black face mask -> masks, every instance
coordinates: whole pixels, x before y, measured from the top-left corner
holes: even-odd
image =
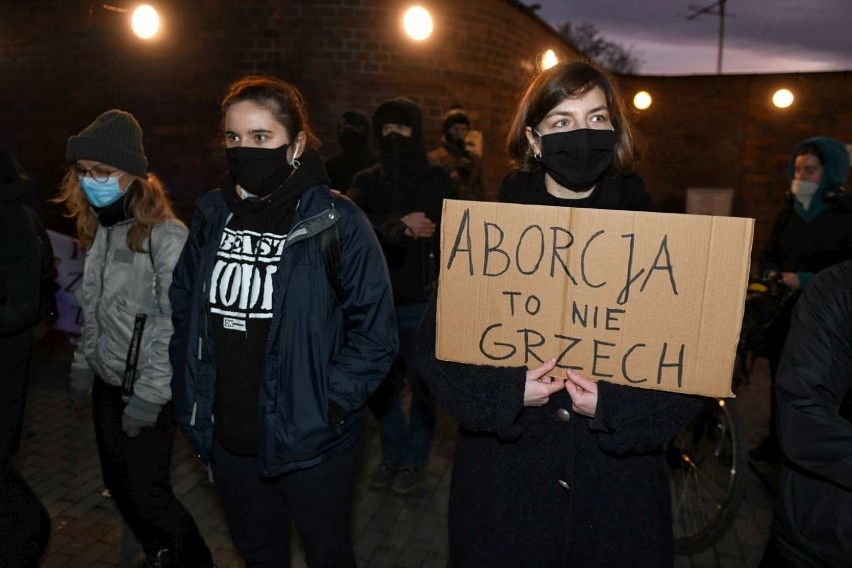
[[[284,183],[295,168],[287,162],[287,149],[290,144],[285,144],[277,148],[270,149],[246,147],[234,147],[226,149],[226,155],[230,172],[235,177],[238,184],[249,193],[262,197],[270,194]]]
[[[414,146],[414,141],[412,137],[407,137],[395,132],[382,137],[380,143],[380,150],[383,157],[396,164],[403,164],[407,162]]]
[[[367,141],[362,131],[354,127],[347,125],[342,128],[338,131],[339,137],[339,141],[344,152],[348,154],[356,153],[366,146]]]
[[[445,137],[448,144],[453,147],[460,152],[464,152],[466,149],[466,142],[464,137],[455,137],[448,134]]]
[[[540,136],[541,150],[540,162],[548,174],[562,187],[575,191],[584,191],[594,186],[612,164],[616,133],[610,130],[580,129]]]
[[[391,133],[382,137],[381,142],[381,149],[384,150],[395,153],[403,153],[410,150],[413,141],[412,137],[403,135],[392,131]]]

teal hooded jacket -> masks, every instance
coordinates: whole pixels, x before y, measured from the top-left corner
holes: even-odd
[[[768,247],[763,256],[763,272],[797,272],[802,289],[806,287],[813,274],[836,263],[852,259],[852,198],[842,192],[842,188],[849,173],[850,157],[845,145],[830,137],[819,136],[803,140],[793,149],[788,164],[788,182],[793,180],[795,169],[795,158],[803,146],[813,144],[821,150],[823,161],[823,178],[807,210],[796,199],[791,199],[782,210],[775,222]]]

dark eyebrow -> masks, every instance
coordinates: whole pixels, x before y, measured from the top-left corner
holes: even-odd
[[[81,165],[75,162],[74,166],[78,171],[83,172],[98,171],[106,173],[111,173],[119,170],[118,169],[108,165],[104,164],[99,164],[88,169]]]
[[[546,115],[544,119],[550,118],[554,116],[572,116],[574,113],[563,111],[552,111]],[[597,113],[595,112],[605,111],[609,112],[608,105],[602,105],[597,107],[593,108],[588,111],[588,114]]]
[[[253,129],[248,131],[249,134],[262,133],[266,134],[271,133],[272,133],[272,131],[268,129],[264,129],[260,128],[262,129]],[[238,134],[230,130],[226,130],[224,135],[238,135]]]

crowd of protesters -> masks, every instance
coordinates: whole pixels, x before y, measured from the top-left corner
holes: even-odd
[[[661,447],[684,427],[702,402],[698,397],[592,381],[575,371],[556,377],[554,358],[535,368],[470,365],[439,360],[435,355],[436,311],[442,204],[445,199],[486,200],[496,192],[501,203],[650,212],[651,199],[637,170],[633,128],[614,79],[597,65],[577,61],[561,63],[533,77],[515,112],[505,147],[516,168],[490,193],[468,111],[455,104],[441,118],[439,146],[427,152],[422,108],[407,97],[385,100],[370,116],[361,109],[346,110],[336,123],[340,153],[323,161],[304,97],[297,87],[278,78],[251,74],[230,84],[221,103],[221,141],[227,169],[216,188],[199,197],[188,227],[175,217],[167,191],[146,159],[142,126],[129,111],[107,110],[66,142],[67,171],[55,199],[73,219],[86,260],[79,300],[85,317],[69,373],[70,394],[79,406],[90,399],[103,482],[142,549],[141,567],[211,567],[214,559],[193,518],[172,491],[168,474],[177,427],[212,474],[233,543],[248,567],[289,567],[291,525],[299,533],[309,567],[356,566],[351,530],[352,501],[368,411],[379,421],[382,460],[369,477],[370,487],[406,495],[418,487],[428,463],[439,403],[459,422],[448,515],[450,558],[453,567],[612,566],[632,557],[639,565],[670,566],[674,561],[670,494]],[[1,565],[36,566],[47,545],[50,517],[10,461],[19,443],[31,355],[39,323],[56,320],[53,251],[38,217],[21,202],[28,177],[10,155],[0,154],[0,348],[4,354],[0,422],[0,495],[21,522],[1,514]],[[836,141],[821,137],[803,141],[791,159],[791,195],[765,255],[768,269],[799,290],[813,279],[839,307],[823,317],[849,313],[849,266],[818,279],[814,273],[852,257],[848,200],[841,187],[849,168],[848,152]],[[814,290],[797,312],[784,358],[789,318],[773,339],[772,375],[779,371],[779,444],[775,433],[759,452],[791,456],[789,484],[827,475],[834,503],[852,500],[848,473],[792,445],[809,436],[794,427],[821,429],[801,407],[829,374],[843,374],[825,407],[849,399],[849,329],[840,329],[821,343],[806,333],[823,320]],[[852,553],[848,524],[837,539],[813,539],[796,522],[795,511],[780,507],[768,553],[771,562],[829,561]],[[795,383],[802,351],[826,347],[826,364],[806,374],[810,391]],[[852,454],[848,423],[832,423],[832,456]]]

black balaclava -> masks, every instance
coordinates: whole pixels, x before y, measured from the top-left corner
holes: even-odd
[[[419,177],[428,165],[423,138],[422,119],[422,111],[416,103],[404,98],[396,98],[381,103],[373,116],[373,130],[378,146],[384,174],[389,181],[400,189],[403,189]],[[382,136],[382,125],[392,123],[411,127],[412,133],[410,139],[394,133],[387,137]]]
[[[343,113],[341,117],[342,121],[339,126],[338,131],[338,138],[344,154],[355,156],[360,156],[368,147],[370,131],[370,124],[366,113],[356,110],[350,110]]]

